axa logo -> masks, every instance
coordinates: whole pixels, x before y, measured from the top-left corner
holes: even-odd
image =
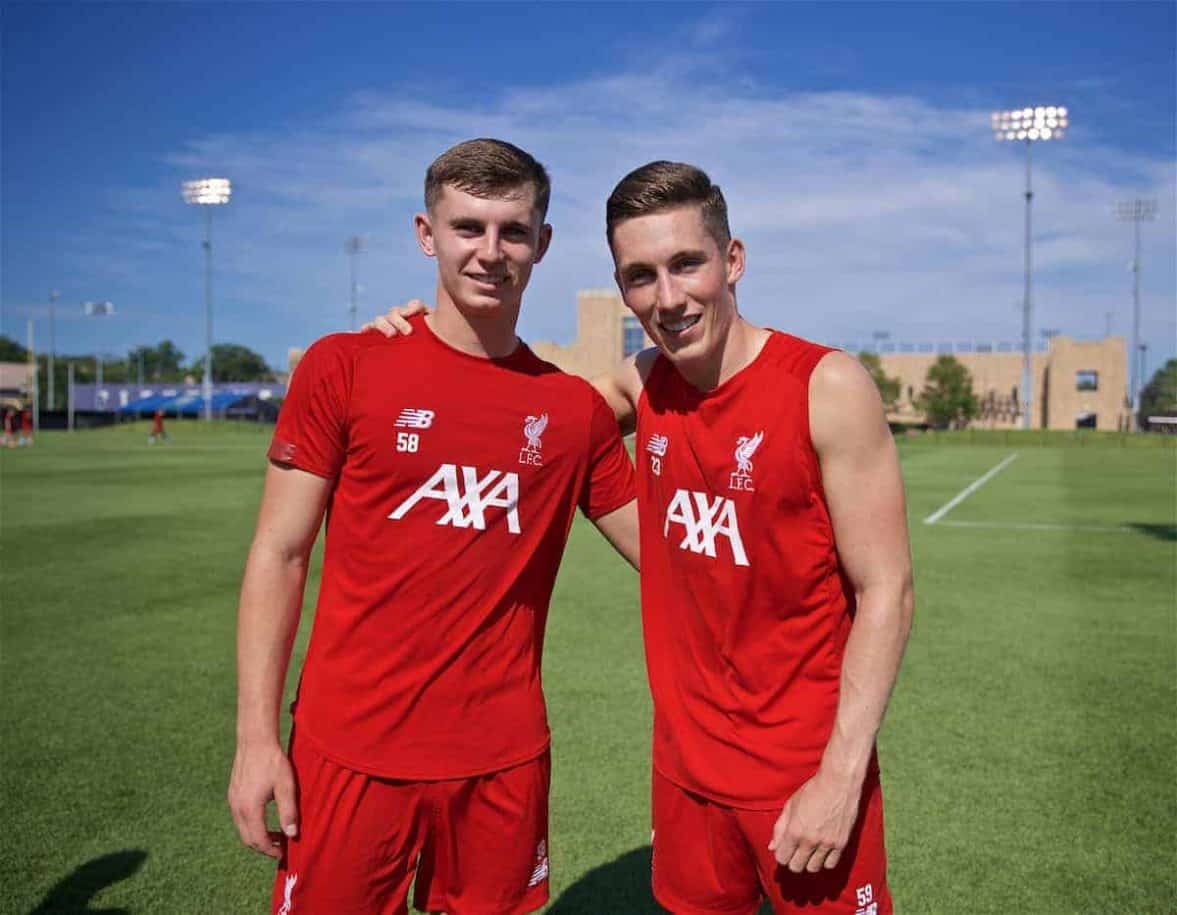
[[[447,464],[440,466],[434,474],[388,516],[392,520],[400,520],[421,501],[426,499],[444,502],[447,510],[435,523],[460,528],[472,527],[481,531],[486,530],[488,509],[497,508],[505,511],[509,533],[520,534],[520,526],[518,513],[519,483],[517,473],[491,469],[482,477],[475,467]]]
[[[682,525],[684,534],[678,548],[706,555],[713,558],[717,556],[716,538],[723,536],[727,538],[734,561],[737,566],[749,566],[739,529],[736,507],[732,500],[721,496],[710,499],[707,494],[680,489],[675,493],[667,509],[664,524],[664,537],[669,537],[671,523]]]
[[[403,428],[426,429],[430,427],[435,416],[435,412],[427,409],[411,408],[404,408],[393,425],[397,428]]]

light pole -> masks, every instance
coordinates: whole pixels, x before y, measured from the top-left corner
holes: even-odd
[[[358,288],[356,278],[356,255],[363,253],[366,248],[366,241],[362,236],[352,235],[345,241],[344,249],[349,257],[350,299],[350,331],[356,330]]]
[[[61,297],[57,290],[51,290],[49,296],[49,343],[47,381],[48,407],[50,411],[55,410],[55,313],[54,309],[56,301]]]
[[[1140,301],[1140,222],[1154,220],[1156,212],[1156,201],[1137,198],[1130,201],[1122,201],[1117,204],[1116,214],[1119,221],[1132,221],[1134,229],[1134,255],[1132,263],[1133,281],[1133,312],[1130,381],[1129,385],[1131,409],[1137,428],[1139,428],[1140,390],[1143,385],[1142,358],[1142,345],[1140,339],[1141,308]]]
[[[108,300],[101,301],[90,301],[83,303],[84,314],[88,317],[109,317],[115,314],[113,303]],[[99,346],[95,346],[95,355],[96,382],[95,391],[95,406],[98,401],[99,392],[103,386],[103,357]]]
[[[1023,366],[1021,392],[1023,428],[1031,429],[1032,375],[1031,220],[1032,185],[1031,180],[1032,144],[1036,142],[1061,139],[1069,123],[1067,108],[1058,106],[1039,106],[995,112],[991,115],[991,124],[995,138],[1000,141],[1024,141],[1026,151],[1025,232],[1023,322]]]
[[[205,206],[205,239],[203,243],[205,254],[205,300],[206,322],[206,350],[202,390],[205,421],[212,421],[212,341],[213,337],[212,322],[212,206],[228,204],[231,194],[231,181],[225,178],[204,178],[185,182],[182,187],[184,200],[187,204]]]

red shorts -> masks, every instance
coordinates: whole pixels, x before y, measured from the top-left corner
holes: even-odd
[[[719,804],[683,789],[655,770],[653,774],[653,894],[660,904],[677,915],[753,915],[766,897],[777,915],[835,915],[891,915],[893,908],[886,878],[882,798],[877,776],[867,776],[857,820],[837,868],[813,874],[795,874],[777,863],[768,847],[779,811],[742,810]]]
[[[539,909],[548,899],[547,823],[550,764],[549,754],[506,770],[470,778],[425,782],[382,779],[342,767],[321,756],[307,739],[293,739],[291,753],[298,791],[299,835],[287,842],[275,881],[271,911],[275,915],[405,915],[408,889],[415,876],[414,905],[418,910],[456,915],[519,915]]]

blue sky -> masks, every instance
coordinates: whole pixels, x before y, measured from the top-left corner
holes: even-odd
[[[513,140],[544,160],[553,175],[553,250],[533,276],[520,326],[523,337],[568,342],[575,333],[575,291],[613,283],[603,232],[603,202],[618,177],[652,158],[699,163],[726,189],[733,228],[749,245],[749,271],[739,290],[741,309],[756,321],[828,342],[868,340],[876,330],[910,342],[1020,339],[1024,150],[991,140],[989,111],[1029,104],[1062,104],[1072,112],[1072,128],[1063,141],[1035,146],[1035,325],[1082,337],[1131,331],[1131,230],[1113,217],[1118,199],[1156,198],[1157,220],[1144,226],[1142,297],[1150,367],[1177,350],[1175,7],[1172,3],[1060,4],[239,4],[3,4],[0,160],[0,326],[23,341],[27,318],[36,318],[39,347],[47,341],[47,295],[58,289],[57,350],[119,352],[170,337],[191,357],[203,350],[202,220],[180,199],[180,181],[210,173],[234,180],[234,201],[214,214],[216,340],[247,344],[283,367],[288,349],[347,326],[348,273],[343,241],[354,233],[370,240],[359,262],[361,316],[411,296],[432,297],[435,271],[411,238],[424,170],[435,155],[458,140],[487,134]],[[113,300],[113,319],[82,318],[81,301]]]

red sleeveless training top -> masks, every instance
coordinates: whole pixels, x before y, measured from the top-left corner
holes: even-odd
[[[844,651],[855,601],[838,561],[818,463],[809,431],[808,386],[812,370],[830,349],[774,331],[754,361],[713,391],[701,392],[689,384],[662,355],[656,358],[639,402],[636,453],[641,529],[641,593],[648,671],[655,709],[653,759],[656,769],[679,786],[730,806],[774,810],[817,769],[834,723]]]

